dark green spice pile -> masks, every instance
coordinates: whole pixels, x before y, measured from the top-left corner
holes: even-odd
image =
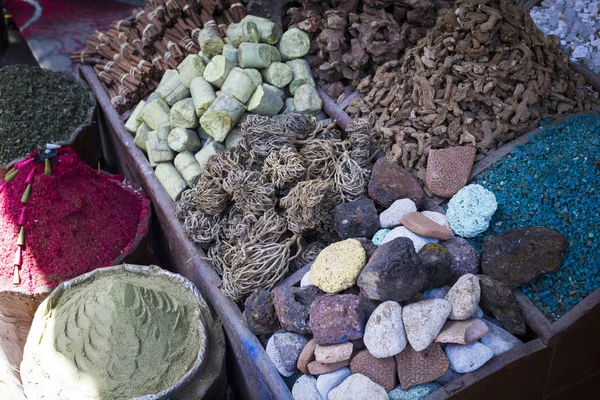
[[[65,75],[35,67],[23,66],[8,66],[0,69],[0,164],[6,164],[14,159],[25,156],[35,149],[48,143],[53,143],[69,139],[73,131],[79,126],[86,122],[89,110],[92,104],[88,91],[82,86]]]

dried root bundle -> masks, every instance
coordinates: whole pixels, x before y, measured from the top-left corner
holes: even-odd
[[[283,114],[280,118],[279,123],[286,129],[294,133],[297,139],[303,139],[310,135],[317,129],[316,125],[308,115],[302,112],[293,111]]]
[[[258,155],[264,157],[268,156],[271,151],[278,149],[284,146],[293,144],[294,137],[293,132],[286,129],[281,125],[272,121],[270,118],[257,115],[251,115],[241,126],[241,134],[245,141],[248,147]]]
[[[344,152],[339,158],[335,169],[334,178],[335,188],[343,202],[347,202],[359,199],[363,196],[366,191],[369,176],[367,170],[363,169],[350,155],[348,152]]]
[[[262,174],[256,171],[231,171],[223,182],[223,189],[227,192],[240,210],[246,214],[251,214],[257,216],[274,207],[276,202],[273,184],[269,183]]]
[[[299,180],[304,176],[306,169],[304,166],[302,157],[293,146],[285,145],[280,149],[274,150],[268,155],[263,164],[262,169],[263,174],[270,179],[276,188],[281,188]]]
[[[330,181],[316,179],[298,183],[289,193],[289,194],[280,200],[280,206],[285,209],[289,229],[296,234],[300,234],[305,231],[309,231],[318,227],[320,222],[318,217],[325,198],[332,195],[333,188]]]
[[[319,241],[314,241],[305,246],[300,254],[293,262],[291,268],[294,272],[295,271],[302,268],[316,259],[319,254],[326,246],[323,242]]]
[[[184,222],[184,229],[189,238],[195,243],[201,245],[208,245],[218,239],[220,229],[221,229],[220,220],[219,216],[214,216],[205,214],[199,211],[196,211],[187,216]]]
[[[197,209],[204,213],[211,215],[217,215],[226,210],[229,204],[230,195],[225,191],[222,184],[218,179],[214,179],[208,176],[202,175],[198,181],[195,190],[196,191],[195,202]]]

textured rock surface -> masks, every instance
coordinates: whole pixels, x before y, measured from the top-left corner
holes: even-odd
[[[518,345],[522,344],[522,342],[510,333],[489,321],[483,320],[488,328],[488,333],[480,339],[481,343],[488,347],[493,351],[495,356],[497,356],[505,352]]]
[[[409,346],[402,352],[396,356],[398,378],[402,387],[405,389],[418,385],[433,381],[445,374],[449,366],[449,362],[441,347],[438,343],[432,343],[429,347],[419,352],[416,351]]]
[[[327,374],[340,369],[346,367],[350,364],[350,360],[346,360],[341,362],[333,363],[322,363],[315,361],[310,362],[307,367],[310,374],[315,375]]]
[[[568,246],[568,241],[561,233],[553,229],[537,226],[509,230],[496,237],[488,237],[485,241],[482,256],[482,269],[483,273],[512,287],[516,287],[528,282],[546,273],[554,271],[562,265],[564,259],[563,254]]]
[[[310,362],[315,361],[315,351],[317,344],[315,340],[311,338],[304,347],[299,355],[296,366],[302,373],[306,374],[310,373],[309,372],[307,367]]]
[[[310,312],[310,306],[317,296],[325,294],[315,286],[307,286],[302,288],[290,287],[278,287],[273,289],[273,300],[276,312],[280,323],[283,329],[300,334],[307,334],[311,333],[309,324]]]
[[[419,400],[423,399],[443,386],[438,383],[431,382],[423,385],[416,386],[406,390],[403,390],[402,387],[398,387],[389,393],[388,394],[390,400]]]
[[[452,277],[451,265],[453,261],[452,255],[448,251],[443,245],[431,243],[425,245],[419,250],[418,255],[426,272],[427,279],[424,288],[427,289],[440,287],[451,283]]]
[[[479,303],[481,292],[479,284],[479,280],[476,275],[470,274],[465,274],[452,286],[445,299],[449,301],[452,307],[452,311],[449,318],[453,320],[464,320],[473,316],[477,309]]]
[[[399,301],[404,301],[411,298],[422,289],[426,278],[425,272],[421,267],[420,261],[410,240],[405,238],[398,239],[388,242],[379,247],[359,276],[357,283],[364,295],[369,298],[384,301],[390,300]]]
[[[364,313],[360,305],[359,296],[348,294],[346,295],[326,295],[318,297],[312,304],[310,314],[310,326],[313,333],[313,337],[318,344],[324,345],[342,343],[352,340],[358,339],[363,336],[364,322]]]
[[[379,228],[379,220],[374,202],[370,199],[362,199],[346,203],[342,203],[336,206],[334,218],[335,228],[340,238],[344,239],[358,237],[372,237]]]
[[[443,343],[469,344],[481,338],[488,333],[488,328],[484,321],[477,319],[469,319],[464,321],[447,321],[435,340],[436,342]]]
[[[292,389],[292,395],[294,398],[294,400],[324,400],[317,388],[317,380],[314,376],[310,375],[303,375],[297,379]]]
[[[245,308],[244,315],[249,328],[254,335],[270,334],[280,329],[280,325],[273,302],[273,296],[270,291],[262,289],[258,289],[247,298],[244,304]]]
[[[374,245],[372,241],[366,238],[360,237],[354,238],[356,240],[362,245],[366,253],[367,260],[367,262],[377,249],[377,246]]]
[[[431,149],[428,154],[426,174],[426,184],[433,194],[441,197],[450,198],[466,185],[468,181],[476,154],[476,147],[459,146],[442,149]]]
[[[437,223],[438,224],[445,227],[450,230],[450,225],[446,216],[446,215],[439,212],[434,211],[424,210],[425,211],[421,211],[421,214]]]
[[[447,372],[443,375],[437,379],[436,378],[435,382],[441,384],[439,385],[444,385],[456,379],[460,378],[463,374],[456,372],[449,368]]]
[[[470,238],[475,236],[487,230],[490,221],[497,208],[497,202],[494,194],[478,184],[471,184],[463,188],[451,198],[448,204],[447,217],[453,232],[460,236]]]
[[[410,199],[407,198],[394,201],[391,206],[382,212],[379,216],[379,220],[381,228],[395,228],[401,224],[401,219],[407,214],[418,211],[414,202]]]
[[[325,374],[320,375],[317,379],[317,387],[320,393],[324,400],[327,400],[329,392],[334,388],[338,386],[348,377],[352,374],[350,368],[345,367],[335,371]]]
[[[403,321],[407,338],[413,349],[417,351],[421,351],[427,348],[434,340],[437,336],[451,312],[452,307],[449,302],[443,299],[430,299],[407,305],[403,309]]]
[[[295,372],[298,358],[307,341],[302,335],[286,332],[284,333],[275,333],[269,340],[266,347],[266,351],[271,360],[280,374],[287,377],[291,376]]]
[[[351,287],[355,284],[358,276],[365,265],[367,260],[365,251],[361,244],[356,240],[352,239],[348,239],[343,241],[334,243],[328,246],[319,253],[310,270],[310,278],[314,285],[325,292],[330,293],[335,293]]]
[[[351,362],[350,367],[353,374],[360,374],[364,375],[382,387],[388,392],[394,388],[396,384],[396,362],[394,357],[382,358],[377,358],[370,354],[369,350],[362,350],[353,357]]]
[[[481,289],[481,305],[498,319],[509,332],[522,335],[526,333],[526,326],[521,307],[512,292],[509,286],[502,283],[486,275],[478,275]]]
[[[315,351],[315,361],[326,364],[336,363],[344,361],[349,360],[352,354],[353,350],[353,344],[349,342],[344,343],[333,345],[326,345],[328,346],[317,345]]]
[[[353,374],[344,380],[340,385],[329,392],[328,400],[388,400],[388,395],[384,388],[374,382],[365,376],[360,374]]]
[[[401,352],[406,346],[407,342],[402,319],[402,308],[398,303],[391,301],[386,301],[377,307],[369,318],[365,327],[365,331],[363,339],[366,347],[373,356],[379,358],[384,358],[393,356]]]
[[[453,261],[451,265],[452,274],[454,282],[463,275],[468,273],[475,274],[479,273],[481,257],[478,251],[474,247],[470,245],[466,239],[459,237],[454,237],[449,240],[442,243],[453,257]]]
[[[450,368],[459,373],[467,373],[477,370],[493,357],[494,353],[491,349],[479,342],[475,342],[468,345],[452,344],[448,344],[445,349],[446,356],[447,356],[450,363]]]
[[[365,318],[365,320],[368,320],[377,307],[381,304],[381,302],[377,300],[370,299],[364,296],[362,292],[359,295],[360,306],[363,311]]]
[[[375,246],[380,246],[382,243],[384,239],[391,230],[389,229],[381,229],[378,231],[373,235],[372,242]]]
[[[403,225],[413,232],[421,236],[429,238],[435,238],[441,240],[449,240],[452,234],[450,230],[430,219],[418,212],[414,212],[405,215],[401,221]]]
[[[386,237],[382,241],[382,245],[397,238],[401,237],[410,239],[416,252],[417,252],[425,245],[429,243],[438,243],[439,240],[434,238],[426,238],[418,235],[411,231],[407,228],[403,226],[394,229],[387,234]]]
[[[425,195],[418,181],[408,172],[397,164],[385,158],[380,158],[373,167],[370,181],[368,187],[368,195],[379,204],[385,207],[391,206],[393,202],[399,199],[409,198],[419,207],[422,205]]]

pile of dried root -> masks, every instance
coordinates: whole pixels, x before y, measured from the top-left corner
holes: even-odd
[[[435,23],[436,15],[444,13],[450,6],[448,2],[443,0],[352,0],[348,1],[332,0],[327,1],[303,0],[303,8],[291,8],[289,12],[293,25],[312,34],[313,43],[310,61],[315,79],[332,98],[337,99],[347,89],[346,94],[354,89],[365,75],[373,75],[377,67],[387,62],[402,59],[405,50],[413,46]]]
[[[481,154],[500,146],[534,128],[541,119],[561,114],[589,110],[597,105],[597,94],[584,87],[584,80],[569,68],[567,55],[562,52],[553,38],[545,38],[526,11],[512,0],[458,0],[455,5],[406,55],[403,62],[391,61],[381,66],[374,77],[366,77],[358,87],[363,97],[355,101],[347,110],[350,115],[356,117],[369,116],[375,119],[387,155],[400,163],[424,181],[428,150],[465,144],[475,146]]]
[[[371,126],[361,119],[348,126],[346,136],[332,125],[325,128],[315,125],[305,114],[293,112],[271,119],[257,115],[249,117],[241,127],[242,140],[240,145],[211,157],[195,188],[185,192],[177,206],[177,217],[183,221],[186,233],[193,242],[205,249],[216,270],[222,277],[222,292],[234,300],[242,300],[257,288],[271,288],[291,270],[311,261],[325,245],[337,240],[333,223],[333,207],[342,202],[355,200],[365,196],[370,171],[371,145]]]

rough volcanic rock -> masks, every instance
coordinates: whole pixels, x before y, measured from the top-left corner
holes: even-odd
[[[451,267],[453,260],[452,256],[449,252],[443,245],[431,243],[425,245],[419,250],[418,255],[425,270],[427,278],[424,289],[428,289],[440,287],[451,283],[452,279],[452,272]]]
[[[372,237],[380,227],[379,220],[374,202],[370,199],[361,199],[346,203],[342,203],[335,207],[335,213],[334,220],[336,232],[343,239],[358,237]]]
[[[357,278],[365,265],[367,260],[365,251],[360,242],[354,239],[348,239],[343,241],[334,243],[328,246],[319,253],[310,270],[310,279],[316,287],[328,293],[335,293],[354,286]]]
[[[395,200],[409,198],[419,207],[422,205],[425,195],[423,190],[418,182],[408,171],[386,158],[380,158],[373,167],[370,181],[368,187],[368,195],[379,204],[385,207],[390,207]]]
[[[447,210],[447,217],[453,232],[457,235],[468,238],[474,237],[488,229],[490,220],[497,209],[497,202],[494,194],[480,185],[476,184],[470,184],[463,188],[450,199]]]
[[[270,334],[280,329],[280,325],[273,302],[273,296],[270,291],[262,289],[258,289],[247,298],[244,304],[245,308],[244,315],[249,328],[255,335]]]
[[[364,322],[364,314],[360,304],[359,296],[349,294],[343,295],[338,295],[332,294],[318,297],[311,305],[310,316],[310,325],[315,341],[319,344],[324,345],[342,343],[352,340],[358,339],[363,336]]]
[[[478,275],[481,289],[481,303],[482,307],[495,316],[509,332],[516,334],[522,335],[526,333],[526,326],[521,307],[512,292],[509,286],[486,275]]]
[[[459,237],[454,237],[442,243],[453,257],[453,261],[451,265],[452,275],[454,283],[457,280],[463,275],[468,273],[475,274],[479,273],[481,257],[478,251],[471,245],[470,245],[466,239]]]
[[[367,350],[362,350],[353,357],[351,362],[350,367],[353,374],[362,374],[381,386],[388,392],[394,388],[396,384],[396,362],[394,357],[380,358],[376,358]]]
[[[562,266],[564,259],[563,254],[568,246],[568,241],[560,232],[546,227],[533,226],[509,230],[496,237],[488,237],[485,241],[482,256],[482,269],[483,273],[512,287],[516,287],[528,282],[542,275],[556,270]]]
[[[304,337],[298,334],[287,332],[283,332],[281,333],[275,333],[269,340],[266,347],[266,352],[280,374],[286,377],[290,376],[296,371],[297,361],[299,356],[307,341]]]
[[[442,149],[430,149],[428,156],[426,174],[426,184],[433,194],[446,198],[450,198],[466,185],[468,181],[476,154],[476,147],[459,146]]]
[[[398,377],[402,388],[407,389],[413,386],[420,385],[434,380],[444,375],[450,364],[439,343],[433,343],[422,351],[416,351],[409,345],[405,350],[399,354],[395,356],[396,360]]]
[[[355,237],[357,238],[353,238],[353,239],[358,241],[363,247],[366,253],[367,260],[367,262],[377,249],[378,247],[370,240],[366,238],[362,237]]]
[[[278,287],[272,290],[275,309],[281,325],[285,330],[301,334],[307,334],[311,333],[309,324],[310,312],[310,306],[317,296],[325,294],[314,285],[299,288],[293,287]]]
[[[419,259],[410,240],[405,238],[398,238],[380,246],[364,268],[359,277],[357,283],[364,295],[369,298],[384,301],[390,300],[399,301],[407,301],[422,289],[425,282],[426,276]]]

